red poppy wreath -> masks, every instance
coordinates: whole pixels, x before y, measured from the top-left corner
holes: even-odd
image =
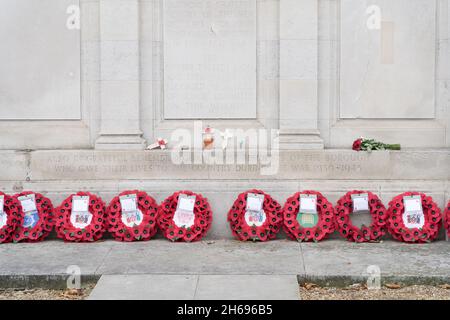
[[[2,192],[0,192],[0,243],[6,243],[11,242],[13,238],[13,234],[17,227],[21,226],[23,223],[23,217],[21,205],[17,199]]]
[[[378,196],[368,191],[350,191],[338,200],[335,210],[337,226],[341,235],[350,241],[359,243],[366,242],[374,242],[379,241],[386,231],[387,225],[387,210]],[[372,220],[370,226],[363,226],[359,228],[352,223],[350,215],[357,210],[356,205],[352,196],[357,196],[354,198],[363,195],[364,207],[363,209],[370,212]]]
[[[284,230],[290,239],[300,241],[298,242],[309,241],[317,242],[327,238],[329,234],[333,233],[335,229],[334,213],[332,204],[319,192],[315,191],[305,191],[301,192],[298,192],[287,199],[283,209],[283,216],[284,220],[283,225]],[[302,194],[306,197],[312,197],[316,198],[316,213],[312,214],[302,214],[300,208]]]
[[[29,242],[36,242],[43,241],[49,235],[53,228],[55,222],[53,214],[53,206],[51,200],[39,193],[27,191],[14,195],[14,198],[21,203],[23,217],[23,221],[22,225],[17,227],[13,236],[13,241],[18,242],[22,241]]]
[[[282,222],[282,212],[281,205],[269,195],[259,190],[250,190],[239,195],[228,213],[228,219],[233,235],[238,239],[242,241],[252,240],[253,241],[265,241],[275,239],[277,234],[281,228]]]
[[[445,226],[447,233],[447,237],[450,238],[450,200],[447,205],[444,213],[445,221]]]
[[[55,209],[57,237],[62,239],[67,242],[93,242],[101,239],[106,231],[106,214],[105,205],[101,198],[93,194],[86,192],[79,192],[70,196],[63,201],[60,206]]]
[[[156,201],[145,192],[136,190],[123,192],[112,200],[107,209],[108,219],[108,230],[116,240],[128,242],[137,241],[146,241],[151,239],[157,232],[157,223],[158,205]]]
[[[180,191],[175,193],[163,201],[158,210],[158,226],[162,231],[164,236],[171,241],[176,241],[189,242],[201,240],[206,234],[211,227],[212,219],[212,212],[207,199],[202,196],[191,191]]]
[[[395,240],[411,243],[421,243],[430,242],[436,239],[442,219],[440,210],[432,198],[422,193],[414,192],[407,192],[394,197],[390,202],[388,212],[389,217],[388,222],[388,230]],[[414,197],[417,199],[416,202],[417,209],[412,207],[413,211],[408,210],[408,214],[405,215],[405,197],[414,201]]]

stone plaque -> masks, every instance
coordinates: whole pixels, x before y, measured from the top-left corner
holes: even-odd
[[[0,60],[0,120],[51,119],[80,119],[81,112],[80,101],[80,29],[66,26],[79,7],[79,0],[0,0],[0,37],[1,41]]]
[[[342,0],[341,15],[340,94],[340,118],[407,118],[434,118],[435,112],[436,4],[435,0],[394,0],[390,1],[378,0]]]
[[[256,0],[239,0],[235,1],[223,0],[164,0],[164,117],[168,119],[183,119],[256,118],[256,20],[257,16],[256,7]]]

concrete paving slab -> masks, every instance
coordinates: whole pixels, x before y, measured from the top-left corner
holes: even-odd
[[[66,274],[67,268],[72,265],[77,265],[80,269],[82,274],[87,275],[91,275],[96,273],[103,260],[107,256],[113,245],[113,241],[109,241],[94,243],[67,243],[57,240],[48,240],[40,243],[32,243],[4,244],[0,245],[0,275],[45,275]]]
[[[292,275],[287,276],[271,275],[103,275],[89,297],[90,300],[111,300],[115,299],[126,300],[244,300],[264,300],[268,299],[279,300],[299,300],[299,294],[297,278]]]
[[[234,240],[206,241],[193,243],[175,243],[165,240],[155,240],[147,243],[136,243],[132,244],[122,243],[114,243],[110,252],[97,271],[102,274],[227,274],[263,274],[296,275],[303,272],[303,263],[300,253],[300,245],[296,242],[285,240],[280,240],[263,243],[242,242]]]
[[[299,288],[297,278],[291,275],[200,275],[198,285],[196,292],[195,299],[200,300],[299,300]]]
[[[361,244],[351,243],[337,239],[322,242],[318,244],[310,243],[302,243],[301,248],[305,266],[305,274],[311,276],[367,276],[367,266],[374,265],[379,267],[382,275],[424,277],[437,276],[450,276],[450,243],[443,241],[439,241],[428,244],[409,244],[392,241],[384,241],[381,243],[369,243]]]
[[[103,275],[87,299],[92,300],[190,300],[194,299],[199,276],[189,275]]]
[[[121,243],[110,240],[89,244],[75,244],[54,240],[31,244],[0,244],[0,287],[7,284],[14,275],[20,281],[26,281],[37,277],[41,279],[56,279],[55,275],[65,281],[67,266],[78,265],[83,276],[114,275],[282,275],[297,275],[301,277],[367,277],[367,266],[378,265],[383,276],[437,277],[450,279],[450,242],[440,241],[421,245],[405,244],[394,241],[386,241],[375,244],[356,244],[347,242],[343,239],[329,240],[318,243],[299,243],[287,240],[278,240],[265,243],[243,243],[233,240],[206,241],[195,243],[172,243],[164,239],[156,239],[148,242],[136,243]]]

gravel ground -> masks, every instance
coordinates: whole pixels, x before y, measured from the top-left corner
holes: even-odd
[[[13,289],[0,289],[0,300],[82,300],[88,297],[94,286],[95,285],[91,285],[84,288],[80,291],[72,290],[58,290],[36,289],[19,290]]]
[[[363,285],[356,284],[345,288],[334,288],[328,287],[324,288],[323,288],[310,283],[300,286],[300,294],[301,300],[450,300],[450,285],[443,285],[438,287],[421,285],[402,287],[396,284],[386,285],[392,288],[383,287],[379,290],[369,290]],[[0,300],[83,300],[88,297],[94,286],[94,284],[81,290],[81,292],[64,290],[30,289],[25,290],[5,289],[0,289]]]
[[[450,300],[450,285],[443,285],[438,287],[418,285],[403,287],[397,284],[387,284],[388,287],[385,286],[378,290],[369,290],[363,285],[356,284],[345,288],[330,288],[332,287],[322,288],[312,284],[306,284],[300,287],[300,294],[301,300]]]

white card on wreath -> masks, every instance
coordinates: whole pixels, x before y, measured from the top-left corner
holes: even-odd
[[[300,197],[300,210],[299,208],[300,213],[302,213],[317,214],[317,195],[313,194],[310,195],[306,194],[301,194]]]
[[[194,207],[196,199],[196,196],[189,196],[185,194],[180,194],[178,200],[177,210],[176,211],[173,218],[175,225],[181,228],[189,228],[193,226],[195,221]]]
[[[0,229],[4,227],[7,223],[7,216],[5,212],[1,212],[0,215]]]
[[[2,195],[0,195],[0,229],[2,228],[6,225],[7,221],[7,217],[5,212],[4,211],[4,196]]]
[[[410,212],[419,211],[423,212],[421,197],[419,196],[413,196],[409,197],[405,196],[403,199],[404,206],[405,208],[405,212]]]
[[[137,198],[135,194],[128,194],[130,195],[125,195],[120,197],[120,201],[121,207],[123,212],[136,212],[137,210]]]
[[[0,213],[1,215],[4,211],[4,195],[0,195]]]
[[[196,199],[196,196],[189,196],[185,194],[180,194],[178,200],[178,204],[177,209],[190,212],[193,212]]]
[[[72,199],[72,211],[75,212],[87,212],[89,211],[88,206],[89,208],[89,200],[90,202],[89,196],[73,196]]]
[[[422,201],[420,196],[405,196],[403,199],[405,209],[403,215],[403,221],[406,227],[410,229],[421,228],[425,225],[425,219],[422,205]]]
[[[36,203],[34,194],[30,194],[28,195],[19,197],[18,199],[21,203],[22,208],[24,213],[30,212],[37,211]]]
[[[249,211],[259,212],[262,211],[263,207],[264,200],[264,196],[263,194],[259,194],[249,193],[247,196],[247,201],[246,210]]]
[[[369,211],[368,194],[352,194],[351,196],[353,204],[353,212],[362,212]]]

